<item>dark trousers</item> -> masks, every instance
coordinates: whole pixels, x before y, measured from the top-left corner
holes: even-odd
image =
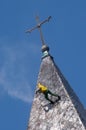
[[[58,100],[60,100],[60,96],[51,92],[50,90],[46,90],[48,91],[44,92],[45,98],[52,103],[55,103],[53,101],[49,99],[48,94],[52,95],[53,96],[58,97]]]

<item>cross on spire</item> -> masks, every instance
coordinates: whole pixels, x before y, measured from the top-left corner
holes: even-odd
[[[44,23],[49,22],[49,21],[51,18],[51,16],[50,16],[46,19],[44,21],[40,22],[39,16],[36,16],[37,25],[34,27],[26,31],[26,33],[31,33],[33,30],[38,29],[39,30],[42,43],[42,46],[46,45],[45,44],[43,36],[41,29],[41,27]]]

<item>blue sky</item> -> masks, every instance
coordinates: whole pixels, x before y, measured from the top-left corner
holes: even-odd
[[[30,112],[31,104],[33,97],[40,65],[41,61],[41,43],[38,30],[36,30],[30,34],[25,34],[25,30],[29,29],[36,25],[35,17],[38,15],[40,16],[40,20],[44,20],[46,18],[51,15],[52,17],[49,23],[42,26],[42,30],[44,35],[45,42],[49,45],[51,55],[53,56],[56,63],[78,96],[86,109],[86,99],[85,101],[86,95],[86,75],[85,77],[86,71],[86,1],[76,0],[56,0],[52,1],[46,0],[21,0],[23,1],[18,0],[12,1],[14,0],[1,0],[0,3],[0,123],[0,129],[3,130],[7,129],[8,130],[25,130],[27,127],[28,120]]]

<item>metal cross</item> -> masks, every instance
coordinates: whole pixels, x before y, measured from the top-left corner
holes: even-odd
[[[48,23],[51,18],[51,16],[48,17],[48,18],[41,22],[40,21],[38,16],[36,16],[37,26],[33,27],[33,28],[26,31],[27,34],[29,32],[30,34],[33,30],[38,29],[39,30],[42,43],[42,45],[45,45],[43,35],[41,29],[42,24],[46,23],[47,21]]]

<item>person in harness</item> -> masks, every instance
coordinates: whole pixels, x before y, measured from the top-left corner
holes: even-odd
[[[39,92],[43,93],[46,99],[52,103],[52,104],[56,103],[50,99],[49,100],[48,94],[51,94],[49,95],[57,97],[59,98],[55,101],[58,101],[62,98],[58,95],[53,93],[45,86],[40,83],[38,83],[38,91],[37,89],[36,94]]]

